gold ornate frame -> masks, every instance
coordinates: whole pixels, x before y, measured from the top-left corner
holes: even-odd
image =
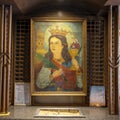
[[[31,21],[31,95],[34,96],[86,96],[87,94],[87,82],[86,78],[87,74],[86,66],[87,58],[86,60],[87,54],[87,49],[86,45],[87,47],[86,34],[86,19],[82,18],[66,18],[62,19],[58,18],[32,18]],[[82,33],[82,57],[83,61],[82,65],[83,73],[83,80],[82,78],[83,84],[83,89],[80,91],[66,91],[68,92],[62,91],[36,91],[35,88],[35,70],[34,72],[35,65],[34,61],[35,51],[35,40],[36,42],[35,37],[35,25],[36,21],[37,23],[46,22],[50,22],[54,23],[61,22],[68,22],[73,24],[75,23],[80,24],[83,26],[81,27]]]

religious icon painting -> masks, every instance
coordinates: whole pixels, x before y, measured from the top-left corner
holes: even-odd
[[[32,95],[69,95],[86,95],[86,83],[87,85],[86,78],[86,47],[86,21],[87,20],[78,18],[74,19],[68,19],[66,18],[61,20],[53,18],[32,18],[31,21],[31,85]]]

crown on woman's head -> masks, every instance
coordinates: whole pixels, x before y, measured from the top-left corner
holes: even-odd
[[[61,29],[57,26],[54,27],[49,29],[49,31],[51,34],[52,35],[60,35],[65,36],[70,32],[66,30],[61,28]]]

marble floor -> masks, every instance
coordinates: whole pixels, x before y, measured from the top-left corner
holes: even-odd
[[[36,110],[40,108],[40,106],[11,106],[10,109],[10,115],[8,116],[2,116],[1,115],[0,120],[5,120],[3,119],[8,120],[35,120],[33,119],[42,120],[120,120],[120,116],[116,115],[109,115],[108,110],[108,108],[104,108],[92,107],[76,107],[81,110],[81,111],[85,116],[85,118],[81,118],[69,117],[70,118],[66,117],[67,118],[59,117],[49,117],[35,118],[34,115],[36,111]]]

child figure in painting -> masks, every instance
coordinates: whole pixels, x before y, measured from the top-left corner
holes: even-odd
[[[72,58],[68,50],[68,44],[65,35],[68,33],[64,31],[60,32],[56,30],[50,30],[51,35],[48,41],[49,41],[49,49],[47,53],[45,54],[45,58],[51,62],[48,64],[52,64],[56,67],[49,67],[44,65],[45,60],[43,60],[40,64],[38,69],[37,70],[38,75],[37,78],[36,85],[40,90],[49,91],[73,91],[78,89],[77,84],[77,74],[75,73],[80,73],[81,71],[81,69],[76,59],[75,60],[75,56],[73,57]],[[43,74],[44,76],[44,77],[42,76]]]

